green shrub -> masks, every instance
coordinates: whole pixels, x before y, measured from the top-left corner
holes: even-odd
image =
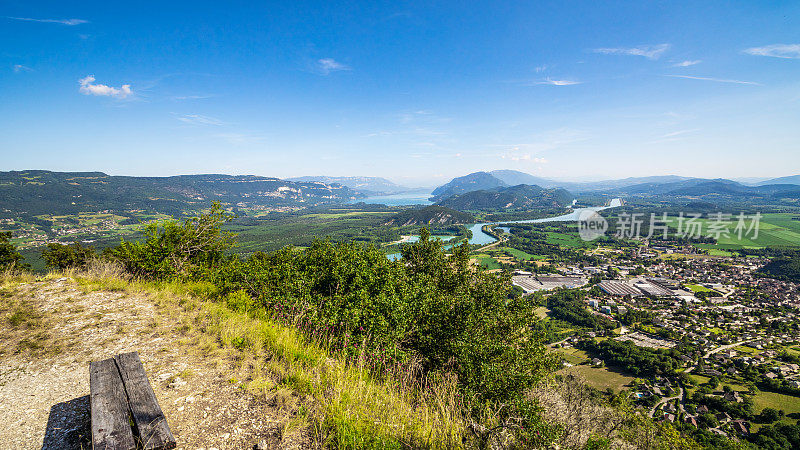
[[[95,256],[95,251],[93,247],[88,247],[82,246],[78,241],[70,245],[66,245],[57,243],[49,243],[42,253],[42,258],[46,263],[46,267],[50,269],[64,270],[73,268],[80,269],[86,269],[87,265]]]
[[[181,223],[170,221],[149,224],[144,227],[145,241],[123,242],[118,246],[107,250],[106,255],[119,261],[134,276],[153,279],[172,279],[176,278],[197,279],[206,276],[212,267],[222,262],[224,258],[224,251],[233,245],[234,234],[221,231],[221,225],[233,219],[233,215],[225,212],[219,203],[215,202],[209,212],[203,214],[198,217],[186,219]]]
[[[21,267],[25,266],[21,262],[23,258],[14,245],[9,242],[12,236],[12,232],[0,232],[0,270],[16,267]]]

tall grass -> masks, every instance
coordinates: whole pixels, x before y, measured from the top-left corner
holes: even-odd
[[[113,266],[97,264],[89,266],[87,272],[71,274],[85,290],[109,290],[148,295],[163,307],[177,307],[192,317],[189,324],[213,339],[217,345],[237,351],[242,364],[249,364],[249,377],[244,388],[278,405],[289,405],[293,410],[294,418],[286,422],[284,432],[303,427],[318,443],[342,449],[387,448],[420,448],[447,449],[468,447],[466,419],[458,397],[456,381],[453,377],[441,376],[420,381],[409,365],[377,375],[366,366],[364,355],[354,361],[343,362],[320,339],[313,341],[292,325],[279,323],[263,315],[233,311],[223,303],[210,300],[215,294],[215,287],[208,283],[155,282],[131,280]]]

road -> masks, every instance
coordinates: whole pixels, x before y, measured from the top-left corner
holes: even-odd
[[[708,351],[704,356],[704,358],[708,358],[710,355],[721,351],[730,349],[753,341],[754,340],[744,340],[732,344],[724,345],[712,350]]]
[[[679,395],[662,399],[654,405],[649,414],[650,418],[654,417],[655,412],[659,406],[667,402],[675,399],[679,399],[679,407],[685,414],[684,404],[683,406],[684,400],[684,395],[685,391],[684,391],[683,387],[679,387]]]
[[[659,406],[673,399],[679,399],[679,407],[681,411],[685,413],[684,400],[685,391],[683,387],[679,387],[680,391],[679,395],[660,400],[650,411],[650,417],[654,416],[655,412]],[[730,344],[724,345],[708,351],[703,358],[707,358],[711,355],[719,352],[740,346],[753,341],[754,340],[743,340]],[[696,368],[695,364],[685,370],[684,373],[690,373]]]

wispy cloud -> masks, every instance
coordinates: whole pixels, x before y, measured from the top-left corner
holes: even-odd
[[[348,71],[352,69],[349,66],[343,63],[338,62],[332,58],[322,58],[317,61],[317,68],[318,72],[324,75],[328,75],[332,72],[341,71]]]
[[[27,72],[31,72],[34,70],[33,69],[24,65],[18,64],[17,64],[13,66],[13,71],[16,73]]]
[[[648,45],[626,48],[599,48],[592,50],[596,53],[619,55],[642,56],[653,60],[657,59],[670,48],[670,44],[663,43],[665,44],[652,45]]]
[[[536,82],[533,84],[542,85],[565,86],[581,84],[583,82],[572,80],[555,80],[548,77],[543,81]]]
[[[231,144],[236,145],[243,145],[259,143],[263,142],[264,138],[260,136],[253,135],[242,133],[221,133],[213,135],[213,137],[224,140]]]
[[[185,96],[175,96],[171,97],[171,99],[176,101],[193,100],[206,99],[214,97],[211,95],[187,95]]]
[[[667,133],[657,137],[653,141],[649,142],[654,144],[658,143],[664,143],[678,141],[683,140],[688,136],[685,136],[701,130],[696,128],[694,129],[685,129]]]
[[[744,52],[751,55],[764,56],[788,59],[800,59],[800,44],[775,44],[761,47],[755,47],[744,50]]]
[[[212,117],[196,114],[188,114],[177,117],[177,119],[185,123],[195,125],[215,125],[217,126],[225,124],[218,119]]]
[[[85,95],[108,96],[120,99],[123,99],[133,94],[129,84],[122,85],[120,88],[117,88],[101,84],[94,84],[95,78],[92,74],[79,80],[80,87],[79,91]]]
[[[664,75],[670,77],[697,80],[717,82],[724,83],[741,84],[746,85],[756,85],[760,86],[761,83],[731,79],[724,79],[709,77],[702,77],[683,75]]]
[[[33,18],[15,17],[7,16],[8,19],[23,21],[35,22],[44,23],[53,23],[65,25],[72,26],[88,23],[88,20],[78,19],[41,19]]]
[[[663,139],[679,137],[680,136],[698,131],[700,130],[698,129],[688,129],[684,130],[681,130],[668,133],[665,134],[659,137],[659,139]]]
[[[527,162],[537,164],[544,164],[549,163],[547,159],[540,157],[536,157],[531,154],[522,150],[518,147],[514,147],[502,155],[501,154],[501,159],[505,159],[510,160],[516,162]]]
[[[687,67],[699,64],[703,61],[700,60],[687,60],[671,65],[674,67]]]

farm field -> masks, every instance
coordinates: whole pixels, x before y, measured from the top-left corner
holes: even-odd
[[[547,237],[545,241],[549,244],[552,244],[570,248],[581,248],[586,247],[589,245],[584,241],[575,233],[546,232]]]
[[[491,256],[487,254],[477,254],[472,257],[478,264],[488,270],[500,269],[501,267],[500,263],[496,259]]]
[[[597,368],[586,365],[578,365],[562,369],[557,373],[564,374],[574,374],[579,376],[585,380],[588,385],[600,390],[605,390],[609,388],[615,392],[619,392],[630,384],[635,378],[624,374],[613,368],[605,367]]]
[[[505,252],[515,258],[522,261],[539,260],[547,258],[541,255],[533,255],[523,251],[514,248],[508,247],[504,247],[499,249],[500,250]]]
[[[722,251],[743,248],[761,248],[769,246],[800,246],[800,220],[792,219],[800,217],[796,214],[784,213],[770,213],[762,215],[759,225],[758,235],[755,239],[752,233],[746,233],[746,228],[740,241],[736,230],[737,220],[734,216],[727,225],[728,236],[720,235],[717,245],[707,244],[698,244],[697,247],[709,250],[717,250]],[[703,234],[706,235],[710,223],[715,221],[704,218],[698,220],[702,225]],[[678,224],[677,218],[673,217],[668,222],[671,227],[676,228]],[[751,222],[747,218],[744,225],[749,226]]]
[[[768,407],[778,410],[783,410],[787,415],[793,413],[800,413],[800,398],[784,394],[761,391],[753,399],[754,411],[759,412],[765,408]]]

